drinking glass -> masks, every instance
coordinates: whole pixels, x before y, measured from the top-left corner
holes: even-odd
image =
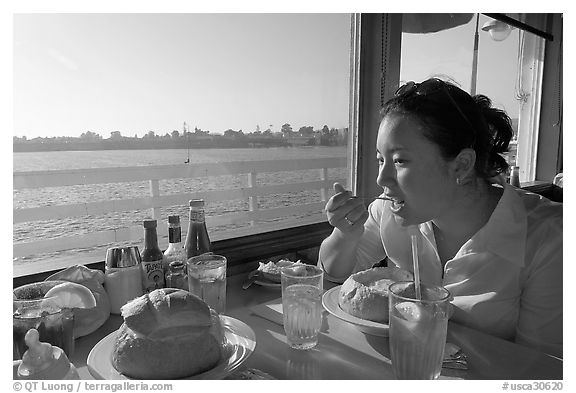
[[[395,375],[397,379],[437,379],[440,375],[447,332],[448,317],[450,294],[448,290],[439,286],[421,284],[421,300],[416,299],[414,281],[402,281],[391,284],[389,288],[389,332],[390,354]]]
[[[19,360],[28,349],[24,338],[29,329],[35,328],[39,333],[39,341],[49,343],[62,349],[68,357],[72,357],[74,350],[74,338],[73,334],[74,322],[74,315],[71,309],[61,309],[53,297],[44,298],[45,293],[54,286],[65,281],[47,281],[29,284],[14,289],[13,304],[13,360]]]
[[[298,265],[290,267],[281,268],[281,281],[283,312],[283,322],[288,344],[291,348],[307,350],[316,346],[318,341],[318,335],[322,321],[322,308],[321,299],[323,287],[323,270],[315,266],[309,265]]]
[[[202,299],[212,308],[219,313],[224,313],[226,304],[226,273],[227,259],[223,256],[208,253],[187,259],[187,267],[189,291]]]

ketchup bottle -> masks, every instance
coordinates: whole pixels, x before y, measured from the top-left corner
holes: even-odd
[[[186,259],[205,253],[212,251],[212,246],[206,226],[205,220],[204,201],[205,200],[200,199],[196,200],[190,200],[189,203],[190,208],[188,229],[185,244]]]

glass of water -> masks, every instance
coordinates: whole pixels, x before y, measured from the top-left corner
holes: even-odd
[[[450,294],[448,290],[439,286],[421,284],[421,295],[419,300],[416,296],[414,282],[410,281],[399,281],[389,286],[389,332],[390,354],[395,376],[399,379],[436,379],[440,376],[446,339],[449,310]]]
[[[322,321],[322,308],[321,299],[323,288],[323,270],[315,266],[309,265],[296,265],[296,266],[281,268],[281,275],[282,300],[283,308],[283,321],[288,345],[293,348],[306,350],[315,347],[318,341],[318,335]]]
[[[223,256],[211,254],[202,254],[202,255],[194,257],[188,259],[187,264],[189,291],[202,299],[212,308],[220,314],[225,312],[226,302],[226,273],[227,259]]]

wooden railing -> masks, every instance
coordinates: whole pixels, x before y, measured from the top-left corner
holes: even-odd
[[[250,210],[207,216],[207,226],[212,227],[240,223],[250,223],[249,229],[224,231],[215,234],[215,239],[260,232],[268,228],[276,229],[299,224],[288,220],[277,223],[253,225],[255,222],[310,213],[316,215],[315,221],[321,220],[321,214],[334,181],[346,182],[341,178],[329,179],[328,170],[332,168],[346,168],[346,158],[319,158],[318,159],[259,161],[153,166],[17,172],[13,172],[13,189],[39,189],[47,187],[64,187],[82,185],[145,181],[149,182],[149,196],[129,199],[120,199],[50,206],[13,209],[13,224],[68,218],[76,216],[90,216],[115,212],[142,210],[150,210],[150,215],[161,222],[167,217],[160,217],[160,208],[175,206],[186,206],[190,199],[203,198],[209,203],[233,200],[246,200]],[[133,226],[106,230],[80,235],[63,236],[56,238],[21,242],[13,244],[13,256],[17,258],[80,248],[84,249],[109,244],[133,241],[142,237],[142,226]],[[159,181],[169,179],[179,179],[246,174],[249,182],[246,187],[161,195]],[[257,198],[268,195],[314,190],[320,190],[320,200],[308,203],[260,210]],[[259,173],[298,171],[302,170],[319,170],[319,180],[287,184],[258,185],[256,179]],[[165,236],[167,230],[165,225],[158,225],[159,234]]]

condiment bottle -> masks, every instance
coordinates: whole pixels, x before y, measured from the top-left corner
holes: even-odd
[[[80,379],[76,368],[69,360],[64,351],[59,347],[39,341],[39,332],[35,329],[30,329],[25,336],[25,341],[28,349],[22,357],[22,361],[18,367],[17,377],[20,379],[45,380],[63,380]]]
[[[169,264],[169,270],[166,274],[166,288],[174,288],[183,289],[187,291],[189,290],[188,281],[184,263],[180,260],[176,260]]]
[[[156,289],[163,288],[165,283],[164,281],[163,262],[163,254],[158,246],[157,233],[156,229],[157,225],[157,220],[144,220],[143,224],[145,232],[144,237],[144,247],[141,254],[141,264],[143,275],[143,287],[146,292],[150,292]]]
[[[110,300],[111,313],[116,314],[120,314],[120,308],[129,301],[144,294],[141,267],[141,258],[138,247],[133,247],[121,247],[109,248],[106,253],[105,270],[105,288]]]
[[[187,233],[185,245],[186,257],[187,259],[205,253],[210,252],[212,248],[205,221],[204,200],[201,199],[197,200],[190,200],[189,203],[190,208],[188,232]]]
[[[185,251],[181,239],[181,234],[180,217],[177,215],[172,215],[168,217],[168,231],[169,243],[168,248],[164,251],[163,258],[163,267],[165,275],[169,273],[169,266],[171,262],[175,261],[179,261],[185,264],[186,258]]]

